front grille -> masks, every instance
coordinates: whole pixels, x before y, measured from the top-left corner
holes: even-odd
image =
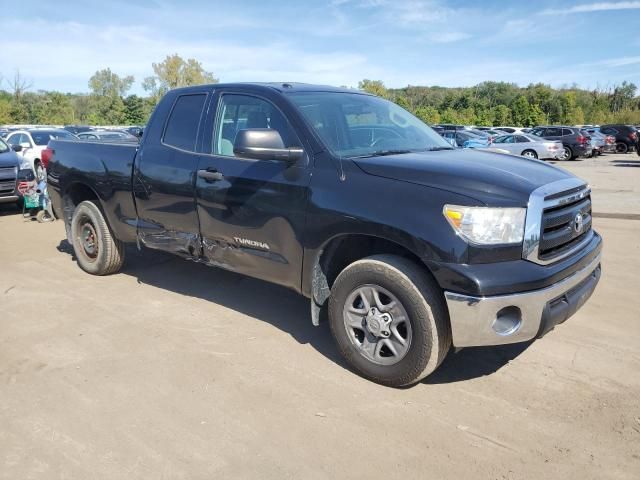
[[[589,192],[583,188],[582,191],[574,189],[560,195],[556,194],[544,200],[559,200],[551,202],[552,206],[545,207],[542,214],[540,240],[538,254],[539,259],[547,261],[559,256],[575,247],[590,233],[592,225],[591,206],[591,198]]]
[[[6,181],[2,180],[1,182],[0,180],[0,196],[2,196],[13,195],[15,188],[16,184],[15,180],[11,181]]]
[[[15,190],[16,185],[17,169],[16,167],[0,167],[0,196],[6,196],[13,195]]]

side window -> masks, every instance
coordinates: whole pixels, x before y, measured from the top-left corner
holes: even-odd
[[[545,136],[562,136],[562,129],[560,128],[548,128],[547,127]]]
[[[14,145],[19,145],[23,142],[26,142],[26,138],[23,139],[24,136],[21,134],[14,134],[10,136],[9,136],[7,140],[8,143],[13,146]]]
[[[505,135],[503,142],[501,143],[505,143],[509,144],[514,143],[514,139],[513,135],[507,135],[506,137]]]
[[[206,94],[192,94],[179,96],[175,102],[165,128],[163,139],[163,143],[181,149],[191,151],[195,151],[199,123],[206,98]]]
[[[520,135],[519,135],[515,137],[517,138],[516,139],[517,143],[526,143],[530,141],[524,136]]]
[[[537,136],[543,137],[545,132],[544,129],[539,128],[537,129],[533,129],[531,133]]]
[[[279,109],[269,102],[259,98],[246,95],[232,94],[224,94],[219,103],[219,114],[214,137],[213,153],[217,155],[235,156],[233,151],[236,135],[240,130],[265,128],[277,130],[282,138],[285,147],[299,147],[301,144],[291,127],[289,123]]]
[[[564,136],[568,135],[572,135],[574,132],[570,129],[563,128],[562,131],[562,135]]]

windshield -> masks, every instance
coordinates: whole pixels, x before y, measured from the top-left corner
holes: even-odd
[[[40,146],[47,145],[49,141],[53,139],[57,139],[72,140],[76,138],[73,134],[63,130],[59,131],[42,131],[36,132],[32,130],[31,135],[35,144]]]
[[[289,96],[299,109],[309,124],[316,132],[327,147],[337,156],[347,158],[431,150],[453,149],[439,134],[405,110],[391,102],[377,97],[353,93],[313,92],[315,93],[294,93]]]
[[[9,148],[7,144],[1,139],[0,140],[0,154],[5,153],[9,151]]]

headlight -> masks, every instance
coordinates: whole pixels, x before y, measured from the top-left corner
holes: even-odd
[[[27,161],[21,161],[19,168],[21,170],[32,170],[32,168],[31,164]]]
[[[444,205],[443,214],[449,223],[457,233],[470,243],[483,245],[514,244],[523,242],[526,208],[505,208],[471,207],[452,205]]]

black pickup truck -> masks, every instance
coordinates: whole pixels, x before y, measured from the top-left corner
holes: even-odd
[[[117,272],[123,264],[126,242],[167,251],[200,262],[232,270],[291,288],[310,299],[312,322],[317,325],[326,310],[337,348],[355,370],[378,383],[395,386],[413,384],[436,370],[451,347],[494,345],[530,341],[567,319],[589,298],[599,280],[602,239],[591,227],[591,191],[586,183],[565,171],[535,160],[487,152],[456,150],[430,128],[394,103],[361,92],[300,84],[220,84],[171,90],[158,104],[139,145],[51,141],[52,158],[48,168],[49,189],[56,215],[63,218],[80,267],[96,276]]]

